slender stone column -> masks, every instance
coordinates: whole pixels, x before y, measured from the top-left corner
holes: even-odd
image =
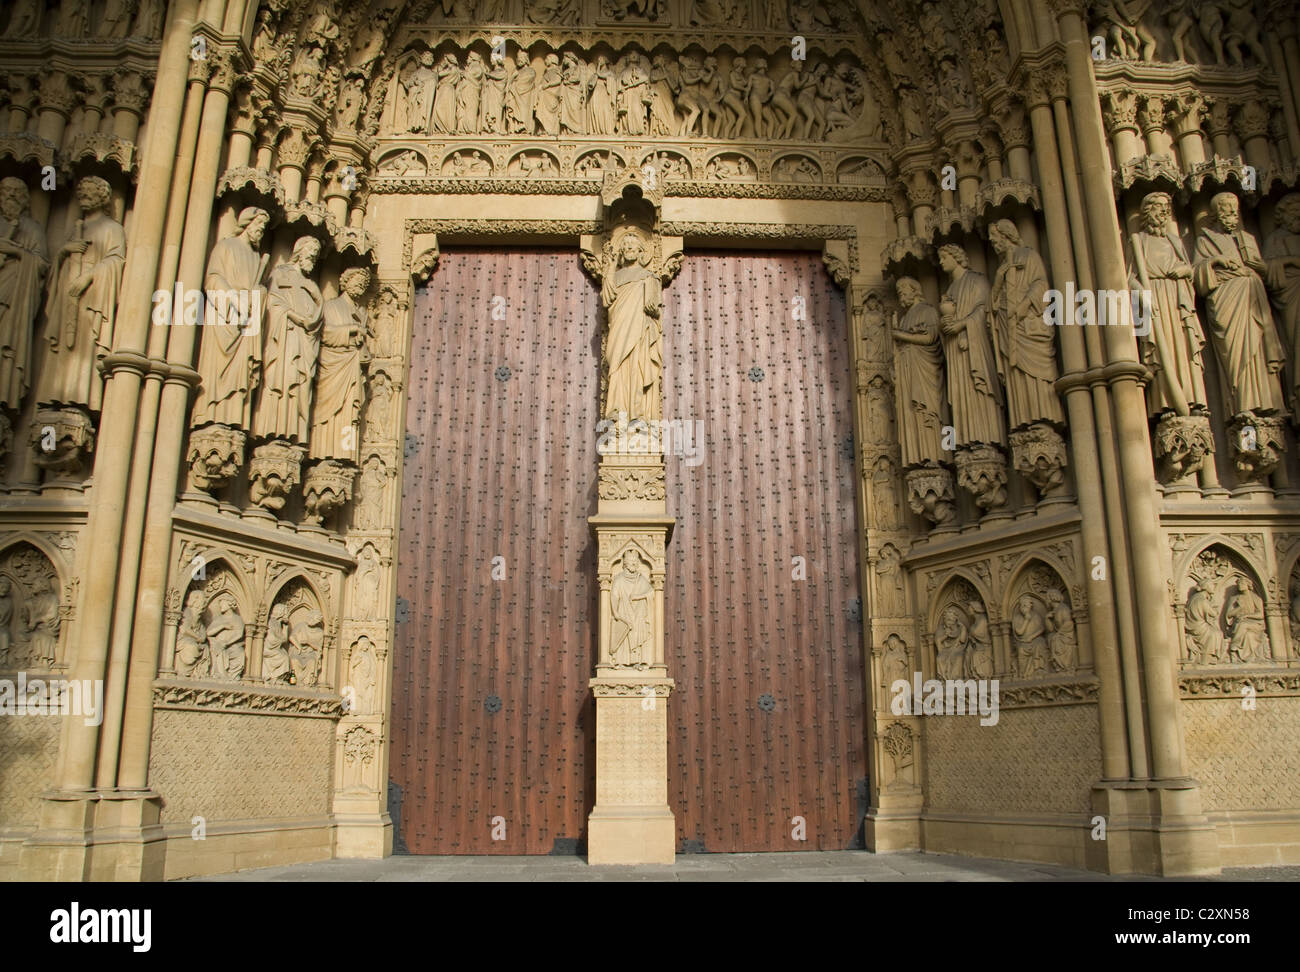
[[[1125,532],[1132,558],[1131,566],[1153,777],[1160,782],[1149,791],[1149,810],[1162,874],[1199,873],[1219,870],[1217,835],[1202,811],[1198,784],[1188,778],[1177,685],[1177,643],[1172,636],[1172,618],[1167,593],[1169,574],[1167,548],[1155,500],[1155,474],[1142,385],[1146,372],[1136,358],[1136,343],[1129,327],[1105,327],[1102,336],[1107,358],[1104,377],[1110,385],[1117,437],[1125,515]],[[1113,290],[1126,290],[1127,276],[1117,215],[1110,181],[1111,173],[1083,13],[1079,0],[1053,0],[1065,48],[1072,117],[1076,125],[1079,173],[1086,201],[1086,212],[1098,286]]]
[[[84,572],[78,616],[78,639],[69,677],[93,681],[104,679],[117,579],[115,570],[101,566],[115,562],[122,533],[131,448],[134,440],[140,385],[150,363],[140,352],[145,347],[166,213],[166,187],[170,182],[184,99],[196,0],[177,0],[171,5],[169,24],[163,41],[152,105],[148,140],[141,157],[140,190],[137,194],[118,310],[120,327],[114,351],[104,361],[104,402],[81,562],[100,567]],[[93,785],[100,729],[79,718],[64,721],[55,791],[43,800],[39,830],[24,846],[19,873],[58,879],[80,879],[89,875],[90,858],[86,838],[95,806],[89,795]]]
[[[1176,102],[1176,112],[1174,116],[1175,132],[1182,171],[1187,174],[1206,161],[1205,145],[1201,133],[1201,124],[1204,100],[1198,93],[1180,95]]]
[[[129,789],[145,789],[153,714],[152,682],[158,666],[169,556],[172,539],[171,518],[179,467],[176,460],[182,453],[191,390],[199,378],[191,369],[198,330],[184,327],[171,329],[167,349],[168,368],[160,390],[154,464],[151,471],[145,527],[139,550],[139,585],[133,599],[135,612],[131,636],[131,669],[126,705],[119,785]],[[212,202],[217,183],[231,89],[235,78],[235,64],[228,51],[214,55],[215,68],[204,101],[177,276],[187,287],[201,288],[213,213]]]
[[[610,347],[615,342],[662,340],[662,332],[646,314],[647,308],[661,306],[661,286],[673,277],[681,260],[681,240],[656,233],[663,190],[646,186],[638,169],[607,174],[602,190],[607,232],[582,238],[583,264],[602,283],[602,300],[607,309],[607,332],[602,346],[611,377],[601,413],[609,418],[601,428],[597,514],[589,519],[598,541],[597,568],[600,591],[599,656],[590,686],[596,701],[596,801],[588,822],[588,859],[591,864],[673,863],[676,840],[674,817],[668,805],[667,762],[668,701],[674,684],[668,673],[664,650],[666,546],[674,521],[666,512],[666,477],[660,428],[662,376],[627,373],[634,356],[611,362]],[[654,386],[649,396],[633,391],[648,382]]]
[[[1108,521],[1100,478],[1089,471],[1102,469],[1093,414],[1094,401],[1104,410],[1103,389],[1093,389],[1087,381],[1079,380],[1088,369],[1084,338],[1078,327],[1068,326],[1060,330],[1063,370],[1061,389],[1069,418],[1080,511],[1084,559],[1090,565],[1096,557],[1110,557],[1104,524]],[[1094,664],[1100,681],[1099,696],[1103,779],[1126,779],[1130,767],[1126,741],[1123,684],[1119,658],[1115,603],[1111,580],[1089,581],[1087,592]],[[1064,187],[1050,112],[1041,104],[1033,128],[1043,198],[1044,214],[1054,283],[1079,278],[1070,239]]]

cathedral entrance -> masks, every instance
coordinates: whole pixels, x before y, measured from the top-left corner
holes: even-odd
[[[587,519],[596,509],[601,300],[572,250],[448,249],[416,306],[398,565],[391,769],[399,848],[426,854],[545,854],[580,850],[594,797],[594,709],[590,691],[598,613],[594,539]],[[693,252],[664,296],[664,401],[670,513],[678,519],[668,548],[666,653],[676,688],[669,702],[669,803],[676,817],[678,851],[757,851],[854,847],[861,818],[865,733],[848,332],[844,300],[823,269],[820,254]]]

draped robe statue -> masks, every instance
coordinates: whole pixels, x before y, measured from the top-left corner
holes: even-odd
[[[1265,240],[1263,255],[1267,265],[1266,283],[1282,316],[1284,334],[1291,350],[1289,364],[1293,393],[1300,391],[1300,193],[1291,193],[1279,200],[1275,209],[1275,217],[1279,227]]]
[[[1195,307],[1191,265],[1182,242],[1170,226],[1170,197],[1164,193],[1151,193],[1142,203],[1144,230],[1134,233],[1129,240],[1129,288],[1136,293],[1149,289],[1151,295],[1150,333],[1140,339],[1143,361],[1150,367],[1167,371],[1188,405],[1204,407],[1207,401],[1204,379],[1202,354],[1205,341]],[[1162,381],[1153,379],[1147,386],[1149,413],[1154,416],[1174,408]],[[1157,328],[1171,360],[1162,360],[1156,338]]]
[[[1211,202],[1216,219],[1197,239],[1194,283],[1205,297],[1212,342],[1219,360],[1231,413],[1252,412],[1267,413],[1283,408],[1283,399],[1277,374],[1285,362],[1261,273],[1267,272],[1254,237],[1241,228],[1237,198],[1230,193],[1218,193]]]
[[[0,180],[0,403],[17,412],[29,387],[33,323],[41,302],[42,286],[49,264],[45,232],[28,214],[28,188],[20,179],[10,177]]]
[[[433,111],[431,128],[434,133],[452,133],[457,131],[457,90],[461,77],[461,69],[454,55],[449,53],[445,55],[439,63],[433,101]]]
[[[618,87],[618,81],[610,64],[605,56],[601,55],[596,58],[594,71],[587,83],[590,90],[587,102],[587,127],[591,134],[605,135],[614,134],[616,120],[615,109]]]
[[[899,300],[906,311],[900,322],[896,318],[893,333],[894,344],[896,409],[903,466],[907,467],[940,460],[944,453],[941,440],[943,403],[944,361],[939,334],[939,316],[937,310],[923,299],[920,285],[912,278],[901,278],[897,285]]]
[[[614,664],[647,664],[651,663],[652,633],[651,620],[655,594],[652,584],[644,569],[640,555],[629,549],[622,559],[623,570],[615,575],[610,585],[610,599],[612,620],[610,638],[610,662]]]
[[[289,634],[289,622],[287,605],[277,604],[272,607],[268,621],[262,659],[262,678],[271,683],[288,682],[291,674],[291,667],[288,648]]]
[[[305,443],[308,438],[313,381],[316,371],[323,303],[319,288],[305,275],[313,270],[320,246],[313,237],[303,237],[296,243],[290,261],[279,264],[271,273],[267,295],[262,389],[254,417],[254,436]]]
[[[608,380],[604,417],[614,418],[658,420],[661,416],[662,328],[660,320],[662,293],[661,281],[646,265],[649,255],[641,238],[634,232],[626,232],[620,241],[612,265],[606,268],[602,281],[602,302],[607,309],[608,329],[606,353]]]
[[[531,65],[526,51],[520,50],[516,56],[516,69],[509,81],[505,102],[506,127],[509,132],[514,133],[532,134],[535,129],[534,109],[537,91],[537,72]]]
[[[214,247],[208,261],[205,285],[209,298],[217,296],[209,311],[200,339],[199,370],[201,381],[192,411],[191,426],[196,427],[214,423],[247,430],[251,420],[252,395],[258,379],[261,320],[266,291],[261,282],[268,258],[257,251],[270,216],[265,210],[249,206],[239,216],[236,235],[220,240]]]
[[[1044,320],[1044,296],[1049,287],[1042,259],[1031,247],[1022,245],[1016,226],[1008,220],[999,220],[990,228],[989,239],[1003,260],[995,276],[990,299],[991,322],[999,376],[1005,387],[1009,425],[1013,431],[1040,421],[1064,425],[1065,417],[1053,386],[1058,376],[1053,327]]]
[[[367,315],[362,299],[369,282],[369,272],[363,268],[352,268],[341,275],[340,281],[344,294],[324,303],[320,355],[317,376],[309,458],[330,458],[356,461],[360,438],[358,424],[363,397],[363,376],[364,352],[367,329]]]
[[[988,283],[984,277],[968,269],[966,254],[957,246],[949,244],[940,249],[941,268],[953,278],[940,307],[940,326],[946,361],[948,399],[951,407],[956,447],[976,443],[1006,445],[1002,408],[1001,390],[997,381],[995,363],[987,326]]]
[[[46,305],[48,351],[39,380],[38,402],[83,405],[96,412],[102,405],[102,380],[96,365],[112,348],[117,305],[125,262],[126,242],[124,227],[110,216],[111,190],[106,180],[91,176],[78,181],[76,193],[82,214],[71,239],[57,252],[54,275]]]

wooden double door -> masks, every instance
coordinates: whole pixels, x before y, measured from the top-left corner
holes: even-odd
[[[586,683],[594,670],[598,617],[594,540],[586,518],[595,512],[601,301],[572,250],[448,248],[416,307],[398,555],[398,619],[395,649],[390,797],[400,849],[419,854],[580,853],[595,792],[595,709]],[[848,334],[844,302],[814,253],[692,252],[664,296],[664,415],[692,433],[668,459],[668,506],[677,523],[668,547],[666,651],[676,689],[669,703],[669,791],[681,852],[837,849],[857,844],[865,798],[865,714]]]

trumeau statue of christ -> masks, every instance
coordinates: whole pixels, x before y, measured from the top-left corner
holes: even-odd
[[[662,333],[661,321],[662,287],[658,277],[651,267],[652,252],[637,232],[629,231],[622,235],[608,255],[602,278],[602,302],[607,309],[608,325],[606,352],[608,383],[603,416],[609,418],[657,420],[661,417]]]

